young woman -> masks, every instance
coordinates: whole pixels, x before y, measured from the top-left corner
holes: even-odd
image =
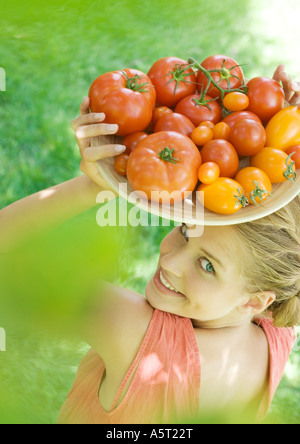
[[[193,227],[184,224],[174,229],[163,241],[156,273],[147,285],[144,296],[107,282],[101,282],[84,329],[84,337],[92,348],[82,362],[72,389],[59,415],[59,423],[107,424],[136,423],[170,423],[188,421],[201,421],[202,415],[231,415],[229,420],[233,421],[237,413],[242,413],[244,421],[261,420],[267,413],[296,338],[294,326],[300,324],[300,201],[297,197],[291,204],[276,213],[257,221],[230,227],[206,227],[201,237],[188,236]],[[121,153],[125,148],[113,144],[90,148],[90,137],[113,135],[117,130],[116,126],[103,124],[104,115],[89,114],[89,99],[85,98],[80,108],[80,116],[72,122],[82,155],[81,169],[85,174],[71,181],[28,197],[2,210],[0,214],[0,247],[3,252],[18,240],[18,233],[60,223],[95,205],[98,192],[110,188],[97,169],[96,160]],[[298,100],[298,87],[290,83],[281,66],[274,76],[282,80],[288,99]]]

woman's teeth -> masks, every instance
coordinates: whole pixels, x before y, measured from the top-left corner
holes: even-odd
[[[162,272],[160,274],[160,279],[162,284],[169,289],[176,292],[177,293],[181,293],[178,291],[169,284],[164,278]]]

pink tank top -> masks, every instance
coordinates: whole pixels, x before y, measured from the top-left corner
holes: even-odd
[[[90,350],[81,363],[73,386],[59,415],[58,424],[138,424],[181,423],[182,419],[191,417],[196,415],[200,404],[200,383],[201,373],[200,356],[193,326],[190,319],[155,310],[146,334],[138,353],[120,387],[109,412],[102,407],[99,398],[99,391],[105,368],[104,362],[94,350]],[[288,359],[296,338],[294,329],[282,328],[275,328],[270,320],[264,319],[259,323],[264,330],[269,343],[270,363],[270,371],[269,386],[261,402],[258,414],[261,418],[266,415],[283,374],[285,365]],[[118,401],[131,376],[133,376],[126,394],[118,405]]]

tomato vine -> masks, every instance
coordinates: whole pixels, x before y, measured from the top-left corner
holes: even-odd
[[[229,80],[231,77],[238,78],[238,77],[231,73],[231,71],[241,65],[237,65],[228,69],[225,66],[225,60],[224,60],[222,69],[215,69],[209,70],[205,69],[202,65],[193,58],[189,58],[188,63],[189,61],[189,68],[195,69],[201,71],[205,75],[208,80],[208,85],[206,89],[207,92],[210,87],[212,83],[216,89],[217,88],[220,93],[221,103],[222,108],[225,116],[230,114],[231,112],[224,106],[223,101],[226,94],[233,92],[240,92],[244,94],[247,94],[248,89],[245,83],[239,88],[230,88],[230,82]],[[216,83],[211,74],[214,73],[220,73],[220,81]],[[225,79],[228,85],[228,89],[222,88],[219,83]]]

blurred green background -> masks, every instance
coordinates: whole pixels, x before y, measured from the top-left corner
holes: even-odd
[[[227,54],[244,66],[245,75],[249,78],[258,75],[271,76],[279,63],[284,63],[287,70],[294,79],[300,79],[299,47],[300,31],[298,20],[300,16],[300,4],[298,0],[175,0],[171,2],[164,0],[90,0],[6,1],[2,0],[0,7],[0,66],[6,71],[6,91],[0,93],[0,208],[32,193],[70,179],[80,174],[78,149],[70,124],[77,115],[82,98],[88,94],[90,84],[101,73],[115,69],[136,68],[147,72],[156,59],[172,55],[186,59],[191,56],[200,61],[212,54]],[[55,423],[59,409],[71,387],[79,363],[88,347],[76,338],[40,334],[27,323],[21,323],[22,303],[15,320],[10,318],[10,310],[0,309],[0,326],[7,330],[7,351],[0,353],[0,423]],[[95,244],[89,236],[89,249],[85,250],[77,236],[95,221],[95,210],[91,210],[71,224],[78,231],[71,237],[68,224],[55,238],[66,261],[73,259],[72,267],[66,265],[62,258],[56,262],[49,238],[44,249],[37,247],[36,254],[44,255],[46,275],[36,284],[36,271],[25,263],[19,282],[19,289],[29,296],[32,282],[36,291],[42,290],[53,275],[51,291],[60,296],[63,288],[71,299],[71,276],[95,260],[92,277],[96,277],[96,268],[101,269],[104,255],[99,253],[114,248],[114,254],[110,256],[107,273],[114,281],[142,293],[157,264],[159,244],[172,227],[141,227],[98,232],[99,239]],[[300,345],[294,351],[266,422],[271,423],[300,424]],[[66,306],[59,307],[57,312],[47,305],[35,310],[33,297],[24,313],[24,317],[41,315],[41,324],[47,317],[45,313],[49,310],[54,317],[61,312],[68,317]],[[78,263],[75,252],[82,249],[89,259]],[[63,279],[64,271],[69,279]],[[108,237],[112,243],[108,246]]]

